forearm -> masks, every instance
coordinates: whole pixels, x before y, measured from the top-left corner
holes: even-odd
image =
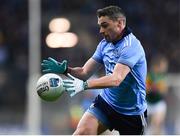
[[[71,97],[82,91],[92,88],[105,88],[114,86],[118,86],[120,84],[120,80],[116,78],[118,76],[106,76],[96,79],[85,81],[80,80],[80,79],[73,76],[68,73],[67,76],[70,78],[68,79],[63,80],[63,87],[65,87],[66,91],[70,92],[70,95]]]
[[[111,75],[107,75],[109,76],[104,76],[100,78],[96,79],[92,79],[87,81],[88,87],[88,89],[98,88],[102,88],[113,87],[119,86],[119,85],[122,81],[122,79],[117,76]]]
[[[87,89],[91,89],[96,88],[96,89],[101,88],[115,87],[119,86],[124,79],[125,79],[126,75],[130,72],[130,68],[129,67],[125,65],[119,64],[116,65],[112,74],[110,75],[104,76],[100,78],[87,80],[86,76],[92,75],[90,74],[96,70],[94,69],[99,67],[96,67],[92,68],[92,66],[89,66],[89,68],[87,68],[88,64],[87,62],[86,65],[81,68],[68,68],[68,71],[69,73],[66,75],[70,78],[66,80],[63,80],[63,85],[66,89],[66,91],[70,92],[70,95],[71,97],[78,93]],[[84,80],[83,82],[82,79],[76,78],[79,77],[81,76],[85,79]],[[69,74],[70,73],[76,75],[76,77],[73,77],[73,76]],[[94,61],[89,61],[92,62]],[[94,66],[96,66],[95,64]],[[85,76],[86,78],[84,78]]]
[[[89,80],[87,81],[87,85],[89,89],[92,88],[100,88],[115,87],[120,85],[121,83],[125,78],[130,71],[130,68],[128,66],[118,63],[114,68],[114,70],[112,74],[105,76],[101,77],[101,78]]]
[[[77,67],[71,68],[73,67],[68,67],[67,73],[69,73],[74,76],[82,80],[87,80],[88,78],[88,74],[84,71],[82,67]]]

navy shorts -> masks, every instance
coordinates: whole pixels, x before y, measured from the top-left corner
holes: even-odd
[[[141,115],[124,115],[117,112],[108,105],[103,98],[99,95],[95,98],[95,100],[94,101],[87,111],[88,112],[92,114],[104,125],[110,130],[112,131],[114,129],[118,131],[122,135],[142,135],[144,132],[144,128],[145,128],[147,124],[146,119],[147,121],[147,110]]]

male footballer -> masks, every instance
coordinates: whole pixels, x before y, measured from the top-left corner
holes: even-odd
[[[42,65],[42,69],[44,73],[53,72],[51,73],[67,74],[70,78],[63,81],[65,89],[70,93],[71,97],[80,92],[88,89],[99,88],[104,89],[96,98],[92,104],[89,108],[84,114],[79,123],[73,135],[93,135],[100,134],[108,129],[111,130],[115,129],[122,135],[127,135],[131,134],[135,135],[139,135],[143,134],[146,124],[147,104],[145,99],[146,97],[146,88],[145,84],[147,71],[147,67],[145,53],[143,48],[140,42],[132,32],[129,28],[126,23],[126,18],[125,14],[121,8],[116,6],[109,6],[102,9],[98,9],[97,12],[98,24],[100,28],[100,34],[102,34],[103,38],[99,43],[92,57],[85,63],[83,67],[76,67],[72,68],[67,66],[67,61],[59,62],[51,58],[46,59],[48,60],[43,60]],[[105,75],[99,78],[95,79],[89,79],[90,75],[91,77],[95,71],[99,70],[103,65],[105,69]]]

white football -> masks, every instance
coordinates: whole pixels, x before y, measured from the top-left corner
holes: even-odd
[[[37,93],[40,97],[41,98],[46,101],[54,101],[58,99],[63,93],[65,90],[65,88],[63,86],[63,82],[62,78],[58,75],[53,73],[50,73],[46,74],[40,77],[38,81],[37,82],[36,89]]]

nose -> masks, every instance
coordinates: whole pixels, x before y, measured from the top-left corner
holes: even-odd
[[[104,30],[101,26],[99,33],[102,34],[104,33]]]

